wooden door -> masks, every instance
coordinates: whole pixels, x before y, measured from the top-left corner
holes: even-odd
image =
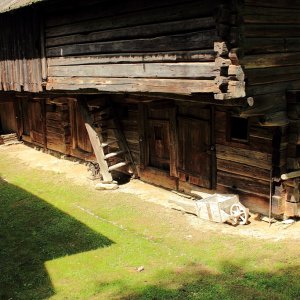
[[[28,98],[23,97],[18,99],[19,103],[20,116],[21,120],[21,127],[20,136],[21,134],[24,139],[24,135],[28,137],[30,136],[30,130],[29,113],[28,102]]]
[[[45,113],[44,100],[42,99],[30,99],[28,102],[28,111],[29,119],[30,131],[30,135],[31,141],[37,144],[44,146],[46,146],[46,142],[45,123],[46,122],[45,117]]]
[[[178,141],[179,139],[178,148],[179,151],[178,156],[178,160],[179,176],[182,181],[186,181],[192,184],[207,188],[211,188],[211,176],[212,178],[211,163],[212,159],[211,155],[211,140],[210,123],[206,120],[202,120],[186,117],[179,117],[178,122]]]
[[[70,114],[71,136],[72,143],[71,150],[71,154],[77,157],[79,157],[85,159],[92,159],[93,155],[93,151],[87,131],[85,126],[85,122],[81,113],[78,106],[77,101],[70,101]]]
[[[16,115],[15,111],[14,104],[13,102],[3,102],[5,103],[0,103],[0,129],[2,133],[14,133],[18,132],[18,128],[16,119]]]
[[[149,165],[156,168],[168,171],[170,170],[170,130],[169,121],[165,120],[149,120]]]

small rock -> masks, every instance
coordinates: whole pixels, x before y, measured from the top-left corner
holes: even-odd
[[[114,183],[98,183],[97,185],[96,183],[95,189],[98,190],[113,190],[118,189],[119,185],[118,187],[118,184]]]
[[[140,272],[144,271],[144,266],[141,266],[137,268],[137,271]]]
[[[295,223],[295,220],[291,219],[288,219],[281,222],[281,223],[286,225],[289,224],[289,225]]]

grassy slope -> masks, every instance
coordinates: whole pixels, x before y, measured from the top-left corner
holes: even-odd
[[[274,242],[234,237],[211,232],[197,232],[191,229],[187,233],[185,219],[179,214],[151,204],[141,202],[136,196],[121,193],[97,192],[73,185],[61,176],[53,173],[29,169],[17,162],[8,162],[8,157],[1,155],[0,160],[0,176],[8,181],[0,180],[0,299],[95,299],[267,299],[300,299],[300,242]],[[142,264],[146,271],[138,272],[134,269]],[[88,209],[90,213],[84,212],[81,208]],[[174,215],[178,221],[174,223]]]

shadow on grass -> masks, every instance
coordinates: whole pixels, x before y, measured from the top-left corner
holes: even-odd
[[[43,299],[55,294],[51,281],[44,266],[44,262],[57,258],[96,249],[102,247],[106,247],[112,244],[113,242],[101,234],[97,233],[75,219],[26,191],[6,182],[0,176],[0,299]]]
[[[224,262],[221,267],[221,271],[218,273],[207,270],[200,265],[192,264],[176,271],[163,276],[159,273],[157,279],[158,284],[144,287],[141,292],[130,293],[125,297],[120,298],[123,300],[136,300],[151,299],[155,300],[176,299],[180,300],[183,299],[221,299],[225,300],[240,299],[300,299],[300,264],[271,272],[259,271],[259,264],[256,271],[246,271],[240,266],[235,265],[229,262]]]

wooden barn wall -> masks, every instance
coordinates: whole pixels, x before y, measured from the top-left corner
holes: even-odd
[[[0,102],[0,133],[5,134],[16,132],[17,132],[18,129],[15,111],[14,101],[10,101],[8,102]]]
[[[19,91],[38,92],[42,91],[42,77],[41,54],[41,36],[40,29],[41,29],[39,17],[37,13],[30,9],[25,9],[14,13],[1,14],[0,19],[0,41],[1,45],[0,52],[0,90],[7,91]]]
[[[271,174],[279,174],[278,167],[285,165],[285,151],[278,151],[273,147],[277,148],[276,143],[280,143],[279,135],[277,127],[262,127],[258,125],[257,118],[253,117],[248,119],[248,135],[247,140],[243,141],[234,140],[230,136],[230,119],[231,113],[227,111],[217,109],[215,117],[217,121],[215,133],[217,168],[217,190],[220,192],[239,194],[242,202],[253,211],[264,213],[268,213],[268,208],[270,189],[270,178]],[[280,214],[283,212],[274,206],[273,213]]]
[[[218,86],[214,80],[220,74],[220,70],[216,69],[215,62],[214,41],[219,40],[215,19],[217,0],[209,1],[156,0],[152,1],[105,1],[77,9],[72,9],[48,12],[46,19],[46,49],[49,77],[47,89],[63,89],[68,90],[91,89],[114,92],[165,92],[181,94],[189,94],[195,92],[207,92],[216,93],[220,92]]]
[[[254,98],[254,106],[245,114],[266,114],[266,124],[270,121],[274,120],[283,122],[286,110],[286,99],[285,95],[287,90],[295,90],[300,89],[300,61],[299,57],[300,49],[300,1],[277,0],[273,1],[244,0],[244,4],[241,10],[243,17],[242,34],[244,39],[240,41],[241,58],[240,62],[244,68],[247,83],[246,90],[247,96]]]
[[[217,112],[216,144],[217,154],[217,166],[218,170],[217,183],[219,190],[230,191],[238,191],[247,201],[249,207],[256,210],[261,207],[267,208],[267,202],[269,195],[269,183],[271,172],[273,176],[278,177],[288,169],[290,169],[292,159],[287,160],[287,155],[291,156],[291,151],[297,147],[288,150],[287,121],[287,108],[286,91],[300,89],[300,63],[299,59],[300,47],[300,37],[299,33],[300,19],[300,1],[277,0],[273,1],[243,0],[237,8],[240,17],[238,25],[239,38],[235,46],[231,46],[229,56],[235,59],[235,64],[241,65],[245,74],[246,90],[246,97],[250,97],[250,102],[254,99],[254,105],[242,110],[240,115],[249,119],[249,137],[247,143],[234,142],[230,141],[225,131],[225,125],[226,116],[225,112]],[[278,207],[277,214],[283,213],[282,208]]]

